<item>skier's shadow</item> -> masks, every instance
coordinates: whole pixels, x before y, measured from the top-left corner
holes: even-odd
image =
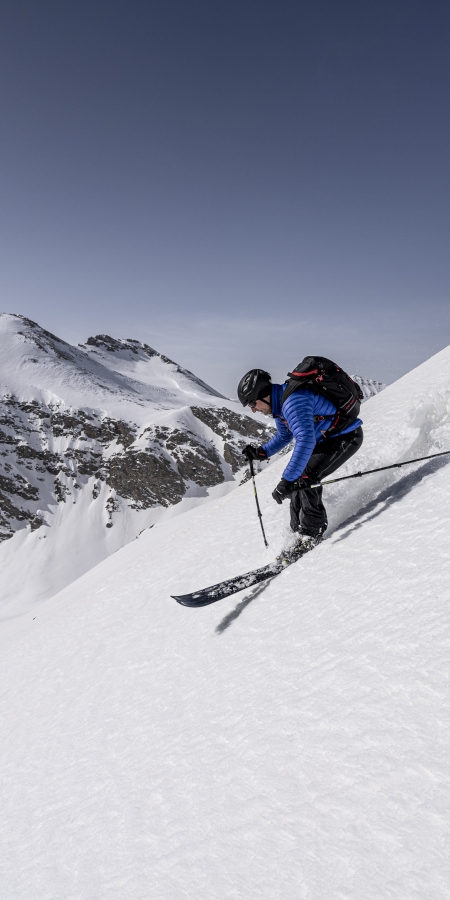
[[[264,591],[271,581],[272,577],[266,581],[256,586],[247,597],[240,601],[234,609],[224,617],[222,621],[216,626],[214,633],[221,634],[229,627],[231,623],[237,619],[248,605],[258,596]]]
[[[334,530],[336,536],[334,543],[344,540],[356,530],[362,527],[367,522],[382,514],[391,506],[401,500],[427,476],[450,464],[448,458],[436,460],[431,460],[415,471],[406,475],[383,490],[364,506],[345,520]],[[339,535],[341,531],[345,532]]]

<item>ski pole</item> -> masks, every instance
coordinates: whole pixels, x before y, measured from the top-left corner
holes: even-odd
[[[264,541],[266,548],[269,546],[267,542],[262,519],[262,515],[259,504],[255,481],[254,472],[253,459],[250,457],[249,462],[250,471],[253,483],[254,494],[256,503],[257,511],[260,522],[262,532]]]
[[[300,489],[304,488],[315,488],[334,483],[367,475],[394,468],[398,468],[407,465],[426,460],[431,459],[450,454],[450,450],[448,450],[431,455],[381,467],[361,472],[357,472],[351,475],[344,476],[310,485],[299,485]]]

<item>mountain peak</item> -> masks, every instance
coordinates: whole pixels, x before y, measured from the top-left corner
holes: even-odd
[[[100,334],[98,335],[89,337],[86,342],[86,346],[99,348],[110,353],[130,352],[135,355],[138,355],[140,351],[150,358],[154,356],[162,356],[158,352],[146,344],[134,339],[120,339],[114,338],[106,334]],[[84,347],[81,343],[79,346]]]

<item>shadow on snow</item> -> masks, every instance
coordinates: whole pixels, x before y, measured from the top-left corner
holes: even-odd
[[[426,477],[449,464],[449,459],[442,459],[436,460],[431,460],[413,472],[406,475],[383,490],[371,501],[339,525],[333,533],[337,534],[346,528],[345,533],[335,539],[334,543],[344,540],[367,522],[377,517],[391,506],[402,499]],[[273,579],[269,580],[256,586],[249,595],[239,602],[235,608],[222,619],[215,629],[215,633],[222,634],[242,613],[248,605],[266,589]]]
[[[435,461],[431,460],[413,472],[404,476],[390,485],[379,493],[376,497],[345,520],[334,530],[334,535],[346,529],[345,533],[335,539],[334,543],[344,540],[356,530],[362,527],[369,521],[374,519],[396,503],[400,501],[426,477],[449,464],[449,459],[440,459]]]
[[[266,581],[256,586],[247,597],[240,601],[234,609],[224,617],[222,621],[216,626],[215,631],[218,634],[222,634],[230,625],[233,621],[237,619],[248,605],[258,596],[262,593],[272,580],[272,577]]]

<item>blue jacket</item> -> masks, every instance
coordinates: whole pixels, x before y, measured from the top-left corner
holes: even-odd
[[[333,403],[321,395],[317,395],[308,390],[304,389],[293,392],[281,407],[281,400],[286,384],[272,384],[271,393],[272,415],[276,423],[277,432],[271,440],[262,445],[269,457],[276,453],[295,439],[295,446],[290,460],[283,474],[283,478],[289,481],[294,481],[301,476],[310,458],[316,443],[324,438],[336,414],[336,408]],[[339,432],[340,435],[353,431],[361,425],[362,421],[358,418],[346,428]],[[324,417],[319,421],[315,421],[315,417]]]

